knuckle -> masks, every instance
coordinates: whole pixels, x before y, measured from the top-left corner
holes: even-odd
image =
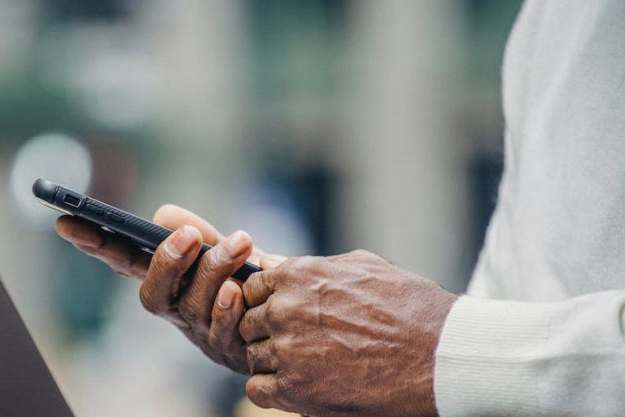
[[[208,333],[207,338],[206,340],[209,347],[214,350],[217,351],[223,350],[222,348],[224,340],[224,338],[217,332],[213,330],[209,332]]]
[[[276,382],[277,388],[280,393],[286,398],[292,398],[293,394],[294,394],[295,390],[293,389],[295,385],[295,379],[292,375],[284,374],[286,375],[281,375],[277,377]]]
[[[214,248],[208,251],[202,256],[198,266],[197,273],[201,279],[205,279],[211,277],[217,273],[218,266],[219,264],[216,259],[214,252]]]
[[[256,345],[252,344],[253,345],[248,345],[246,349],[246,358],[248,366],[249,369],[251,374],[255,373],[256,364],[258,355]]]
[[[275,343],[271,340],[266,340],[261,342],[248,345],[246,353],[247,364],[251,374],[258,373],[265,373],[272,369],[276,369],[278,365],[275,353]]]
[[[296,348],[295,340],[291,337],[287,336],[283,336],[278,338],[277,338],[274,344],[275,348],[275,354],[283,358],[286,356]]]
[[[142,253],[138,251],[131,251],[126,258],[127,263],[126,266],[128,270],[131,270],[135,268],[139,265],[142,258],[141,257]]]
[[[212,316],[211,320],[205,320],[200,324],[203,326],[210,332],[215,334],[221,338],[225,338],[231,335],[236,333],[238,323],[235,318],[230,311],[230,313],[219,313]],[[221,311],[218,308],[217,311]]]
[[[161,276],[167,274],[169,270],[169,266],[172,262],[170,258],[166,254],[162,248],[163,247],[159,247],[152,258],[149,269],[152,274],[156,276]]]
[[[254,298],[256,294],[261,293],[264,286],[263,281],[264,283],[265,276],[263,272],[257,272],[253,274],[243,283],[242,288],[243,295],[246,300],[249,300]]]
[[[243,295],[244,300],[250,300],[250,296],[254,293],[254,290],[255,284],[258,278],[257,273],[254,273],[245,281],[241,287]]]
[[[189,296],[179,303],[178,307],[178,311],[181,317],[188,323],[196,327],[199,323],[199,311],[198,305],[193,296]]]
[[[309,268],[312,263],[314,258],[310,256],[304,256],[296,258],[295,259],[292,265],[293,269],[298,270],[303,270]]]
[[[279,316],[280,312],[280,308],[279,307],[280,303],[276,297],[273,295],[269,297],[266,303],[265,312],[265,320],[270,324],[274,324],[278,322],[280,318]]]
[[[368,251],[364,249],[357,249],[349,253],[355,257],[361,257],[365,258],[370,257],[374,257],[375,255]]]
[[[115,261],[109,263],[109,264],[114,271],[118,273],[121,271],[129,271],[133,266],[132,260],[128,257],[120,257],[120,258],[115,260]]]
[[[290,265],[290,267],[287,271],[288,273],[288,277],[294,280],[298,280],[303,278],[311,274],[317,273],[323,265],[325,258],[321,257],[309,256],[303,256],[294,259]]]
[[[215,275],[214,271],[211,265],[202,257],[199,263],[191,280],[191,287],[198,285],[205,286],[213,291],[218,291],[217,284],[214,279]]]
[[[277,267],[275,271],[284,275],[288,275],[290,272],[297,268],[298,262],[299,262],[301,258],[297,257],[292,257],[288,258]]]
[[[140,301],[145,310],[153,314],[158,314],[159,312],[158,306],[155,302],[151,292],[145,284],[140,287],[139,295]]]
[[[275,304],[273,308],[276,319],[281,320],[291,317],[295,314],[301,310],[302,303],[297,296],[282,296],[274,302]]]
[[[301,275],[306,262],[304,257],[293,257],[289,258],[284,262],[273,272],[277,274],[278,279],[283,282],[287,282]]]
[[[250,332],[249,330],[250,328],[248,315],[244,315],[240,322],[239,321],[238,329],[239,333],[243,339],[247,342],[250,338]]]
[[[266,322],[272,327],[277,330],[288,325],[290,317],[296,316],[300,304],[294,298],[283,296],[282,297],[271,300],[266,308],[265,317]]]

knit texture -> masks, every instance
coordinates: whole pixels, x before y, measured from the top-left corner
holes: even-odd
[[[512,32],[504,58],[505,170],[499,193],[498,204],[468,293],[454,305],[445,325],[436,355],[435,376],[435,396],[441,417],[514,417],[518,416],[617,417],[625,416],[625,346],[623,314],[625,303],[625,0],[526,0]]]

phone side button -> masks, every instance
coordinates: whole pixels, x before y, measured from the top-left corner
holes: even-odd
[[[103,214],[103,210],[99,206],[89,203],[86,204],[86,209],[90,212],[96,215],[101,215]]]
[[[107,212],[106,214],[106,218],[110,221],[116,223],[124,223],[124,218],[121,216],[113,212]]]

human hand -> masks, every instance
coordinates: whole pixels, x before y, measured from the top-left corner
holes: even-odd
[[[106,232],[96,225],[75,217],[63,216],[57,222],[57,230],[60,236],[72,243],[80,250],[103,261],[120,275],[136,277],[143,280],[140,291],[140,300],[147,310],[173,323],[211,359],[241,373],[248,373],[244,342],[239,335],[237,326],[243,312],[243,300],[240,286],[233,280],[228,278],[249,258],[252,262],[265,254],[254,248],[250,237],[245,232],[237,232],[226,238],[211,225],[191,212],[172,205],[165,205],[154,214],[154,223],[176,231],[159,246],[153,256],[146,253],[117,235]],[[188,285],[182,292],[180,286],[183,276],[197,258],[203,240],[214,247],[202,256],[192,277],[187,277]]]
[[[256,405],[316,416],[437,416],[433,393],[433,358],[445,319],[456,297],[433,282],[399,269],[380,257],[364,251],[356,251],[347,254],[328,258],[314,257],[292,258],[279,265],[270,261],[260,263],[267,270],[252,275],[243,285],[243,292],[249,308],[239,326],[241,335],[249,344],[247,350],[249,366],[252,375],[246,386],[248,396]]]

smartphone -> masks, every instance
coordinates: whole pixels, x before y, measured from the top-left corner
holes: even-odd
[[[76,216],[95,223],[108,232],[116,233],[126,238],[142,250],[153,254],[156,249],[173,231],[153,223],[120,209],[54,183],[40,178],[35,181],[32,188],[33,193],[40,201],[44,205],[66,214]],[[251,274],[261,271],[261,268],[250,263],[246,263],[231,276],[242,281],[246,280]],[[210,246],[204,243],[201,248],[199,256],[210,250]]]

